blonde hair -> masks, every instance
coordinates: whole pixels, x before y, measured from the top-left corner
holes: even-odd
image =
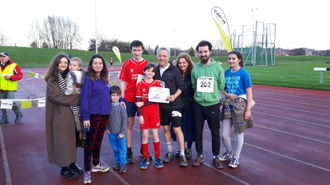
[[[73,61],[77,61],[79,64],[81,68],[82,65],[82,60],[81,59],[77,57],[74,57],[70,60]]]

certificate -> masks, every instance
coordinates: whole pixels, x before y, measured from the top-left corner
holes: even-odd
[[[148,100],[151,102],[164,103],[169,103],[169,101],[166,101],[167,97],[170,96],[170,92],[169,88],[154,87],[150,87],[149,90],[148,96]]]
[[[197,92],[208,92],[213,93],[214,83],[214,77],[199,77],[197,80]]]

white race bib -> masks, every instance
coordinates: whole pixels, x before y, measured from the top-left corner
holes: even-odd
[[[199,77],[197,80],[197,92],[206,92],[213,93],[214,87],[214,77]]]

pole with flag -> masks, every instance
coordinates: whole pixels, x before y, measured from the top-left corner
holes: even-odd
[[[232,51],[232,46],[230,38],[230,32],[228,22],[226,18],[224,12],[218,7],[216,6],[212,8],[211,13],[213,19],[218,29],[226,47],[228,51],[228,52]]]
[[[118,59],[119,59],[120,63],[122,63],[121,59],[121,55],[119,50],[117,46],[113,46],[113,48],[112,49]]]

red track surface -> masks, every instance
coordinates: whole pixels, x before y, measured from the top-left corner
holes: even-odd
[[[188,160],[189,166],[185,168],[178,166],[178,159],[164,165],[164,169],[156,169],[153,160],[146,170],[139,170],[141,159],[137,154],[140,146],[139,127],[135,122],[133,137],[133,148],[135,163],[127,165],[127,173],[121,174],[113,170],[103,173],[92,173],[92,184],[330,184],[330,136],[329,132],[330,126],[330,92],[253,85],[253,94],[256,104],[252,111],[256,127],[245,132],[245,142],[242,150],[239,167],[235,169],[228,168],[229,162],[223,162],[224,170],[216,170],[211,166],[212,160],[210,131],[206,123],[204,134],[204,150],[205,162],[199,167],[192,166],[192,160]],[[1,146],[0,177],[0,184],[6,184],[6,180],[15,184],[82,184],[83,175],[74,181],[60,178],[60,168],[48,163],[45,138],[44,122],[45,108],[37,108],[37,103],[33,102],[33,108],[23,109],[24,119],[19,123],[13,123],[14,115],[13,111],[8,111],[10,124],[0,127],[0,140],[2,133],[5,147]],[[101,158],[112,167],[114,164],[113,153],[106,133],[101,148]],[[35,91],[38,96],[44,97],[46,83],[41,79],[35,79]],[[31,91],[32,81],[19,82],[19,93]],[[83,167],[83,149],[77,148],[78,165]],[[161,147],[161,156],[163,157],[167,150],[163,139],[162,129],[160,129]],[[46,69],[23,69],[24,72],[29,70],[43,74]],[[27,98],[28,95],[15,97],[19,99]],[[221,143],[221,154],[226,150]],[[178,149],[177,144],[173,143],[174,150]],[[7,156],[7,160],[3,160],[4,151]],[[194,146],[192,155],[196,155]],[[153,153],[152,144],[149,150]],[[26,79],[28,73],[24,73]],[[230,138],[234,138],[233,132]],[[148,142],[152,143],[151,137]],[[4,166],[7,162],[9,167]]]

